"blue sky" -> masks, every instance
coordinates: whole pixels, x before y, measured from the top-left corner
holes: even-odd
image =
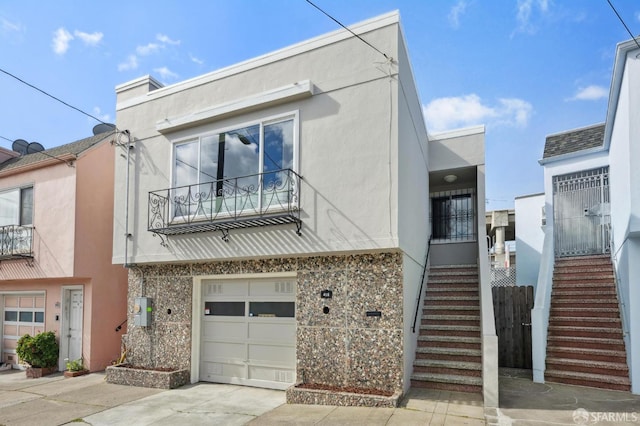
[[[542,169],[538,164],[547,135],[604,121],[616,43],[631,38],[605,0],[515,0],[511,1],[459,0],[314,0],[317,5],[347,25],[398,9],[401,19],[429,131],[433,132],[481,124],[486,124],[487,209],[512,208],[514,196],[543,192]],[[0,0],[0,67],[106,122],[115,121],[115,86],[148,73],[168,85],[338,29],[337,25],[303,0],[134,1],[93,2],[58,0],[54,2]],[[9,148],[12,140],[20,138],[50,148],[91,135],[95,121],[48,98],[0,72],[0,146]],[[633,33],[640,34],[640,3],[636,0],[611,0]]]

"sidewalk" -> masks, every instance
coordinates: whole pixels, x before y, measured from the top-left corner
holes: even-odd
[[[58,425],[63,424],[120,425],[264,425],[485,425],[485,414],[480,395],[420,389],[411,390],[398,408],[378,408],[294,405],[285,404],[285,392],[272,390],[221,384],[199,383],[172,390],[140,388],[106,383],[103,372],[66,379],[59,373],[39,379],[26,379],[24,372],[13,370],[0,373],[0,425]],[[536,384],[520,373],[506,376],[500,376],[500,409],[486,411],[488,424],[507,425],[560,425],[592,424],[612,425],[640,425],[640,396],[626,393],[555,384]]]

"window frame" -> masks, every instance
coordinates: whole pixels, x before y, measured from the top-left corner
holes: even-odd
[[[177,188],[177,173],[176,166],[177,156],[176,147],[195,142],[197,146],[197,171],[196,182],[189,185],[198,185],[211,182],[212,181],[202,182],[200,180],[202,174],[201,167],[202,154],[201,143],[204,138],[210,137],[240,129],[258,125],[259,131],[258,174],[262,175],[264,171],[264,159],[265,153],[264,128],[269,125],[292,120],[292,136],[293,140],[292,155],[292,163],[290,169],[297,174],[299,169],[299,109],[270,115],[249,120],[242,120],[223,126],[201,126],[171,140],[170,173],[169,177],[171,188]],[[170,217],[172,223],[179,223],[187,220],[185,216],[175,214],[175,203],[170,199]],[[259,187],[259,200],[263,198],[263,188]],[[231,216],[231,213],[220,213],[217,217]],[[197,214],[196,221],[201,216]],[[241,177],[243,176],[234,176],[228,178]]]
[[[429,194],[429,206],[430,216],[429,218],[432,241],[436,243],[456,243],[473,242],[477,241],[478,235],[478,223],[477,219],[478,215],[477,198],[476,192],[474,188],[460,188],[462,189],[443,191],[433,192]],[[445,199],[452,200],[463,196],[468,196],[470,199],[470,205],[473,211],[470,218],[471,232],[461,236],[457,236],[455,231],[448,229],[445,236],[437,235],[434,230],[435,222],[434,207],[433,202],[438,199]],[[459,220],[464,219],[462,216]],[[450,215],[449,220],[452,220]]]
[[[5,226],[19,226],[32,227],[34,220],[34,196],[35,192],[33,184],[29,184],[0,190],[0,194],[8,194],[13,192],[17,192],[17,213],[14,217],[14,222],[3,225],[0,225],[0,227]],[[25,206],[23,195],[26,189],[31,191],[31,217],[29,223],[24,223],[23,217],[24,213],[24,204]]]

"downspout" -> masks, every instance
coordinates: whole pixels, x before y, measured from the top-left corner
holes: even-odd
[[[125,195],[125,230],[124,237],[125,235],[124,244],[124,262],[123,267],[127,268],[130,266],[128,262],[128,247],[129,239],[131,236],[129,233],[129,200],[130,172],[130,152],[132,148],[131,144],[131,140],[130,133],[127,129],[122,132],[127,138],[126,149],[127,153],[126,158],[127,165],[126,166],[126,175],[125,180],[126,184]]]

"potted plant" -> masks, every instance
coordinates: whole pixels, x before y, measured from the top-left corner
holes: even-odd
[[[46,331],[33,336],[26,334],[19,338],[17,343],[16,352],[22,362],[28,364],[26,374],[28,378],[36,378],[57,371],[57,365],[59,353],[59,346],[54,333],[51,331]]]
[[[66,370],[64,373],[64,377],[74,377],[86,374],[89,372],[83,365],[83,360],[84,359],[80,358],[76,360],[71,360],[65,359],[66,363]]]

